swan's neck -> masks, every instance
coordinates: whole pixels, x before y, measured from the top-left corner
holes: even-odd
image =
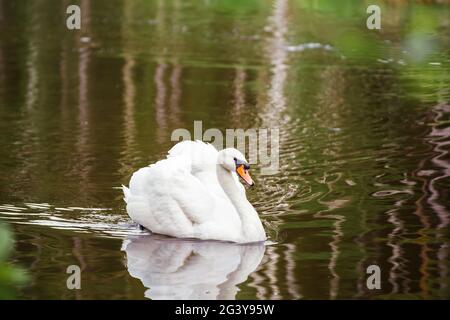
[[[235,180],[230,171],[226,170],[222,165],[217,165],[217,175],[219,183],[237,211],[240,217],[242,224],[242,231],[244,240],[248,242],[264,241],[266,238],[264,229],[256,211],[247,199],[244,193],[240,190],[239,190]]]

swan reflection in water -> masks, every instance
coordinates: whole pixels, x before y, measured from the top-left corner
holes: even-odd
[[[146,235],[135,237],[130,237],[124,241],[122,249],[126,252],[128,273],[134,277],[139,279],[147,289],[144,296],[153,299],[234,299],[239,290],[237,286],[248,278],[249,274],[256,270],[261,262],[265,249],[264,243],[244,244],[229,243],[214,241],[205,241],[178,239],[152,235]]]

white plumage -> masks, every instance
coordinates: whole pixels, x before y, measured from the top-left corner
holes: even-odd
[[[210,239],[237,242],[251,242],[264,241],[266,237],[263,227],[256,211],[246,198],[245,189],[240,182],[235,170],[235,163],[236,159],[246,162],[245,158],[238,150],[231,148],[218,152],[212,145],[197,141],[186,141],[176,144],[168,153],[167,158],[140,169],[133,174],[128,188],[123,186],[124,198],[127,204],[127,212],[132,219],[154,233],[167,235],[182,238]]]

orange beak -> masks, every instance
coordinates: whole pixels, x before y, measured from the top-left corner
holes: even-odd
[[[248,172],[244,167],[244,165],[241,165],[236,168],[237,175],[238,174],[249,186],[253,186],[254,184],[254,183],[251,177]]]

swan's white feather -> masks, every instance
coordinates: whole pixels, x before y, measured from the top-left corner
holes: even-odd
[[[238,213],[221,187],[218,181],[216,171],[218,151],[212,146],[199,141],[185,141],[177,144],[168,152],[167,158],[140,169],[133,174],[130,181],[129,189],[123,186],[124,198],[127,204],[127,212],[133,220],[151,230],[152,232],[177,237],[208,239],[215,239],[239,242],[242,237],[242,224]],[[239,183],[237,176],[234,172],[234,178],[241,191],[245,193],[244,187]]]

